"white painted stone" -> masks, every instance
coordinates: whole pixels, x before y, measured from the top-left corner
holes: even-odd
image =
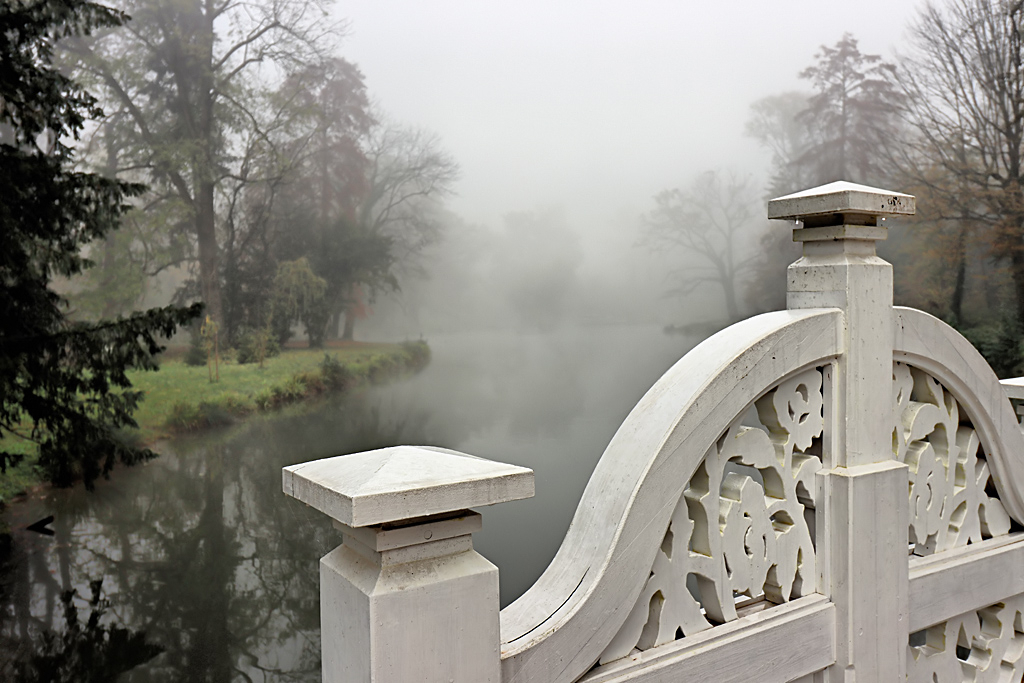
[[[563,544],[548,569],[526,593],[502,611],[502,683],[543,681],[565,683],[576,680],[598,660],[632,611],[648,577],[677,503],[708,450],[755,400],[782,381],[802,371],[830,362],[840,353],[839,330],[841,315],[836,309],[771,312],[737,324],[704,341],[673,366],[639,402],[616,433],[594,471]]]
[[[787,379],[755,401],[757,419],[731,425],[725,436],[709,449],[677,506],[646,583],[629,617],[601,657],[602,664],[627,655],[636,648],[645,652],[674,641],[679,631],[686,637],[738,619],[743,602],[765,600],[778,605],[814,592],[816,580],[813,519],[815,474],[821,467],[820,457],[807,451],[822,434],[822,374],[814,367]],[[687,589],[688,576],[696,579],[697,595]],[[747,598],[737,605],[737,594]]]
[[[450,538],[378,553],[346,536],[346,543],[322,558],[320,568],[322,662],[324,683],[405,683],[412,681],[462,683],[500,683],[498,569],[472,549],[469,537]]]
[[[914,197],[840,181],[770,201],[769,218],[789,218],[811,227],[794,229],[794,238],[803,241],[803,257],[788,268],[787,306],[791,309],[832,306],[843,310],[842,342],[844,351],[824,375],[832,392],[827,401],[824,453],[825,470],[820,473],[821,499],[818,507],[826,512],[818,528],[819,591],[832,599],[837,609],[836,662],[823,676],[829,682],[902,680],[906,669],[908,569],[906,553],[908,528],[907,467],[892,461],[892,266],[877,256],[874,241],[885,238],[885,231],[875,226],[884,215],[914,214]]]
[[[344,544],[320,560],[322,662],[324,683],[407,683],[411,681],[458,683],[501,683],[498,569],[472,549],[471,534],[482,526],[480,515],[465,509],[533,496],[533,471],[442,449],[417,447],[396,447],[315,461],[283,468],[283,491],[331,516],[344,536]]]
[[[527,498],[534,496],[534,474],[530,469],[491,461],[455,451],[431,447],[400,446],[312,461],[283,468],[283,488],[285,492],[348,526],[357,527],[376,525]]]
[[[895,307],[893,312],[894,358],[923,370],[947,387],[971,417],[972,426],[978,432],[1001,504],[1010,516],[1019,523],[1024,523],[1024,438],[1004,389],[995,374],[978,351],[954,329],[934,316],[914,309]]]
[[[997,602],[955,617],[926,630],[924,644],[908,648],[908,682],[913,683],[1016,683],[1024,677],[1024,594],[1003,598]]]
[[[783,606],[753,614],[696,635],[595,668],[581,678],[579,683],[654,683],[748,681],[760,683],[783,683],[819,670],[834,662],[835,607],[822,596],[815,595],[802,598]]]
[[[1007,597],[1024,593],[1024,533],[1017,533],[992,539],[923,558],[913,558],[910,562],[910,631],[914,632],[940,623],[961,614],[978,610]]]
[[[902,681],[906,675],[905,662],[909,630],[907,535],[907,467],[890,460],[885,462],[839,468],[822,473],[821,480],[828,524],[822,527],[818,543],[823,589],[837,608],[836,664],[825,672],[829,683],[860,681]]]

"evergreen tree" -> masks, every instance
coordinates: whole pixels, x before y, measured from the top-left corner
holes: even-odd
[[[816,57],[817,62],[801,72],[800,77],[811,81],[816,92],[809,98],[807,108],[797,117],[806,125],[810,135],[810,143],[795,163],[810,167],[818,183],[845,180],[863,183],[882,182],[885,141],[892,138],[895,129],[897,108],[902,97],[893,83],[895,67],[875,55],[861,53],[856,39],[848,32],[832,47],[822,46]]]
[[[56,41],[124,23],[127,16],[90,0],[6,0],[0,4],[0,194],[4,199],[0,206],[0,470],[21,459],[2,441],[16,434],[38,443],[40,465],[56,485],[68,485],[79,475],[89,487],[100,474],[106,475],[118,460],[128,465],[153,456],[151,451],[129,447],[117,435],[119,428],[135,425],[132,414],[142,396],[132,389],[125,372],[128,368],[154,368],[152,357],[162,349],[155,339],[198,315],[201,307],[153,309],[115,320],[89,324],[68,321],[66,301],[50,287],[53,277],[75,275],[91,264],[82,256],[82,247],[115,229],[127,207],[124,199],[141,191],[139,186],[74,170],[74,143],[88,120],[102,115],[93,97],[52,65]]]

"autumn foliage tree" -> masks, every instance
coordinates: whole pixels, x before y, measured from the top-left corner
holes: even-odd
[[[966,322],[965,289],[972,260],[986,264],[982,271],[973,270],[978,278],[1006,272],[1012,285],[1008,300],[1016,328],[1024,321],[1024,83],[1024,9],[1020,3],[1001,0],[951,0],[944,5],[925,4],[910,28],[910,46],[901,61],[897,81],[904,94],[900,115],[910,132],[893,149],[893,161],[920,195],[925,193],[934,208],[935,227],[949,246],[945,271],[953,276],[951,314],[955,321]]]

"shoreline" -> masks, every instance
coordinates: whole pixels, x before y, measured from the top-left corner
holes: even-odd
[[[290,405],[380,384],[420,371],[430,363],[431,351],[426,342],[422,340],[397,344],[355,343],[318,349],[287,349],[280,355],[266,360],[265,369],[253,364],[240,365],[229,360],[221,365],[222,381],[212,383],[207,380],[205,366],[186,367],[176,349],[161,359],[160,371],[132,373],[133,388],[147,393],[135,417],[140,427],[125,432],[125,439],[135,447],[149,448],[167,439],[241,422],[253,415],[270,413]],[[49,484],[44,475],[34,468],[34,458],[30,452],[21,464],[0,475],[0,515],[3,509]],[[6,526],[0,516],[0,553]]]

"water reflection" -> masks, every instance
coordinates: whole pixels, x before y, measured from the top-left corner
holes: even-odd
[[[536,469],[537,498],[488,509],[475,546],[501,568],[503,605],[531,584],[554,555],[595,462],[620,421],[651,383],[691,345],[678,337],[665,337],[657,329],[612,328],[512,339],[496,334],[435,339],[433,364],[410,380],[251,422],[243,426],[163,445],[161,458],[140,468],[121,471],[91,494],[78,489],[51,492],[8,510],[8,521],[16,530],[15,551],[0,581],[0,650],[23,660],[38,651],[43,632],[66,630],[62,594],[74,588],[87,595],[89,582],[100,577],[110,605],[102,620],[134,631],[164,651],[122,676],[125,681],[314,681],[320,677],[318,560],[340,541],[324,516],[281,494],[280,467],[297,462],[402,443],[440,445]],[[53,514],[52,537],[25,531],[25,526]]]

